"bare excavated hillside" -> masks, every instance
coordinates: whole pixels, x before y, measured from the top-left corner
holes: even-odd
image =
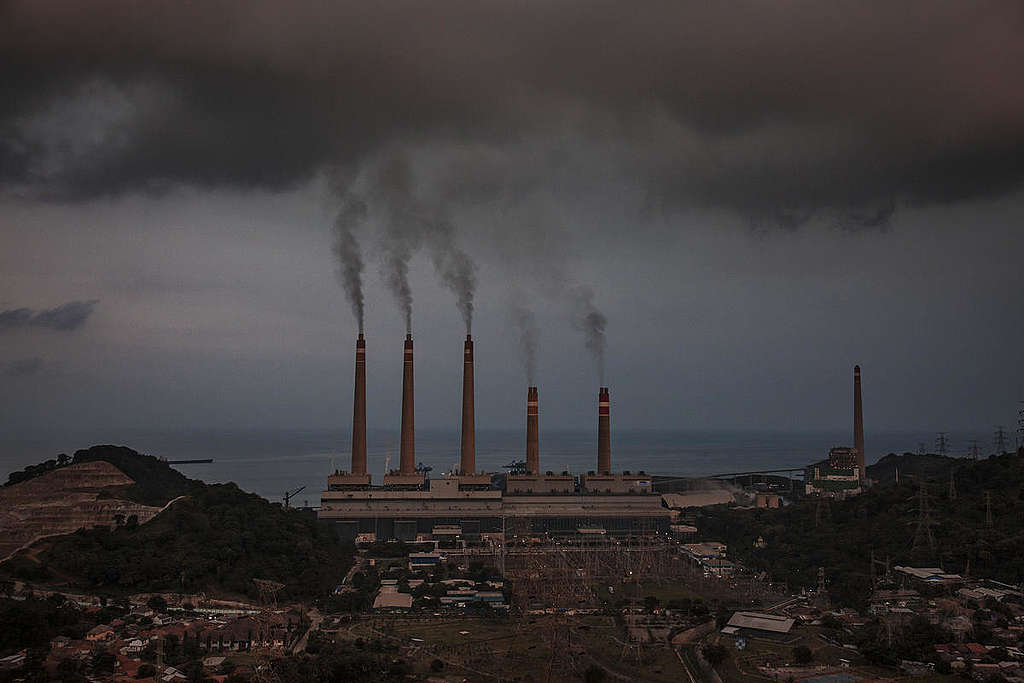
[[[136,482],[114,466],[102,459],[63,467],[21,483],[0,488],[0,561],[6,560],[20,548],[42,537],[72,533],[79,529],[100,526],[109,527],[135,514],[140,524],[152,518],[162,508],[140,504],[127,499],[127,488]]]

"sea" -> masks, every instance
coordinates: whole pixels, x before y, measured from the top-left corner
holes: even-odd
[[[6,482],[6,473],[96,444],[117,444],[169,460],[212,459],[210,464],[173,465],[186,476],[210,483],[233,482],[245,490],[279,502],[285,493],[303,489],[292,497],[293,505],[318,506],[320,492],[326,488],[326,476],[336,469],[350,469],[350,432],[346,430],[294,430],[265,431],[185,430],[134,430],[0,435],[0,473]],[[850,431],[781,432],[748,430],[616,430],[612,434],[612,469],[682,477],[801,467],[826,457],[830,447],[853,444]],[[540,439],[542,470],[586,472],[596,465],[596,431],[544,431]],[[477,470],[501,472],[504,466],[524,458],[525,436],[523,430],[476,430]],[[452,469],[459,461],[460,436],[457,430],[417,429],[416,461],[430,467],[434,476]],[[928,432],[867,433],[866,437],[868,465],[889,453],[916,452],[922,442],[934,452],[935,434]],[[376,478],[384,473],[386,464],[398,468],[398,431],[368,431],[368,469]],[[991,434],[953,433],[950,455],[965,456],[971,439],[977,439],[982,450],[991,440]]]

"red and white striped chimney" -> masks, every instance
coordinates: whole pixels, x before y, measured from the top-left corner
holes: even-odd
[[[526,465],[526,474],[539,474],[539,429],[538,425],[539,413],[538,387],[532,386],[528,388],[527,407]]]
[[[599,393],[599,418],[598,441],[598,474],[611,474],[610,430],[610,402],[609,389],[606,387],[601,387]]]
[[[355,377],[351,460],[351,474],[366,475],[366,372],[365,343],[364,335],[359,333],[356,346]]]
[[[407,334],[404,345],[403,368],[403,382],[400,451],[400,474],[407,475],[415,474],[414,418],[413,355],[413,343],[411,334]]]
[[[463,392],[460,473],[468,475],[475,474],[475,428],[474,405],[474,371],[473,342],[471,336],[467,334],[464,349],[464,377]]]

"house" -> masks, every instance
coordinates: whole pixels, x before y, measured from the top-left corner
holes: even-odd
[[[375,599],[372,609],[384,611],[402,611],[412,609],[413,600],[412,595],[408,593],[403,593],[382,590]]]
[[[127,642],[125,646],[121,648],[120,652],[125,655],[138,655],[146,648],[147,642],[139,638],[134,638]]]
[[[108,642],[114,639],[116,635],[113,629],[108,625],[98,625],[85,634],[85,640],[89,642]]]
[[[54,650],[66,648],[70,646],[71,642],[70,638],[63,636],[58,636],[50,641],[50,647]]]
[[[727,626],[722,629],[722,634],[740,637],[756,637],[776,639],[787,637],[794,625],[795,619],[779,615],[750,612],[735,612],[728,622]]]
[[[897,566],[893,569],[898,573],[912,580],[921,582],[928,585],[951,585],[963,582],[963,578],[957,574],[946,573],[941,568],[935,567],[919,567]]]

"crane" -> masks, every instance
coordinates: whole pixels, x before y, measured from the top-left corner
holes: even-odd
[[[284,507],[285,509],[289,508],[291,498],[306,488],[305,486],[302,486],[290,492],[286,491],[284,494]]]

